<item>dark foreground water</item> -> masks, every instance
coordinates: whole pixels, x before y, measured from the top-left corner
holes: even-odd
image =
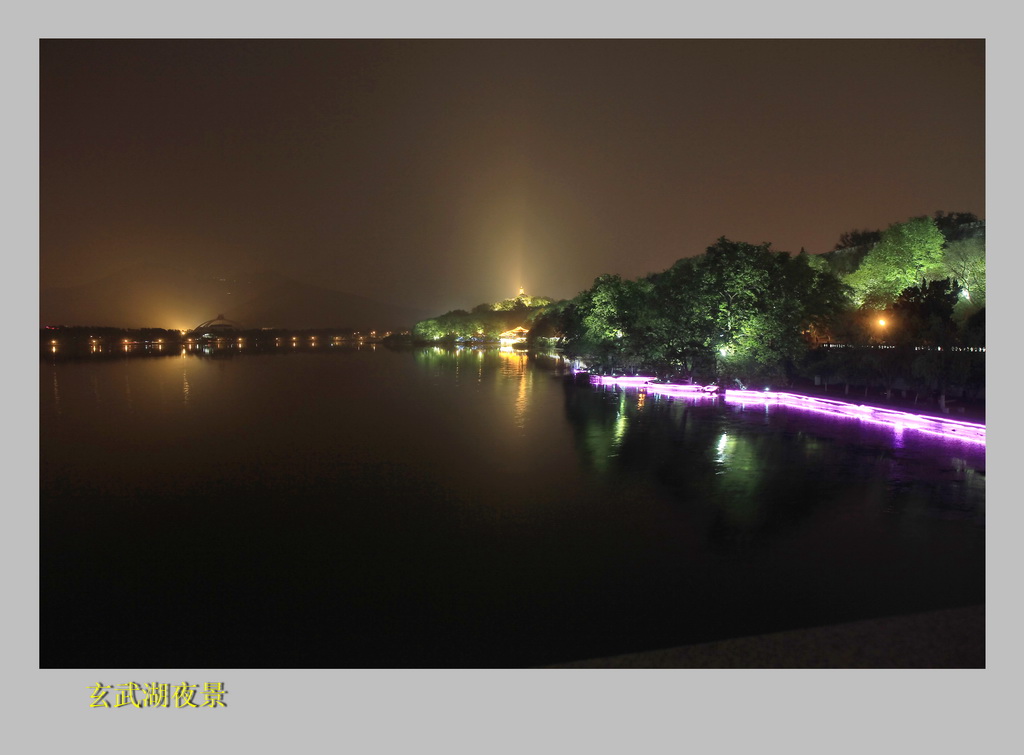
[[[886,428],[777,408],[742,409],[712,400],[677,400],[570,385],[558,360],[496,352],[327,348],[300,352],[69,360],[47,356],[41,363],[41,665],[45,667],[149,668],[154,667],[500,667],[540,665],[710,640],[984,602],[984,449],[970,444],[895,436]]]

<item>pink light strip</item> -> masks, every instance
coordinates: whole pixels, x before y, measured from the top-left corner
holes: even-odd
[[[723,396],[726,403],[741,405],[756,404],[765,405],[770,403],[888,426],[902,431],[908,429],[946,438],[986,444],[986,425],[855,404],[834,400],[773,391],[727,390],[722,395],[715,386],[682,385],[655,383],[651,377],[619,377],[591,376],[591,383],[595,385],[642,389],[649,393],[693,398]]]

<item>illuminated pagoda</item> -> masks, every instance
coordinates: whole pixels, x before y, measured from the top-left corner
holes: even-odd
[[[526,337],[530,330],[519,325],[519,327],[504,332],[499,335],[499,339],[502,346],[510,346],[518,344],[525,344]]]

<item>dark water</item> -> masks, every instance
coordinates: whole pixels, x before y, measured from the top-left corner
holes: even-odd
[[[747,410],[713,401],[675,400],[570,385],[558,375],[565,367],[555,359],[492,352],[392,351],[380,347],[241,354],[219,359],[191,356],[41,361],[41,665],[49,667],[149,668],[154,667],[499,667],[539,665],[751,634],[984,602],[984,450],[976,445],[894,437],[890,430],[778,408]]]

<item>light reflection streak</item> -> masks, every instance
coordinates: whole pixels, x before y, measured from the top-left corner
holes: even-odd
[[[525,417],[529,395],[527,382],[531,375],[526,369],[527,356],[522,352],[509,348],[502,347],[498,351],[502,364],[502,373],[505,377],[518,379],[517,393],[514,408],[514,422],[517,428],[522,429],[525,425]]]
[[[626,395],[623,391],[619,397],[619,403],[611,446],[615,449],[619,448],[626,432],[628,421],[626,410]]]
[[[61,414],[61,408],[60,393],[59,389],[57,371],[53,370],[53,388],[55,408],[57,414]]]
[[[522,429],[525,424],[525,416],[527,404],[527,380],[525,371],[519,375],[519,383],[515,407],[515,423],[518,428]]]
[[[716,461],[724,465],[726,457],[726,451],[728,440],[728,434],[723,432],[717,445],[717,456]]]
[[[674,396],[686,396],[696,398],[703,396],[721,397],[726,403],[740,406],[763,405],[767,411],[770,405],[781,405],[847,419],[853,419],[894,429],[903,444],[903,431],[912,430],[938,437],[982,444],[986,443],[986,425],[910,413],[782,392],[764,391],[728,390],[721,393],[708,391],[709,387],[654,383],[650,377],[617,377],[591,376],[591,383],[604,386],[613,385],[625,388],[643,388],[646,392]]]

